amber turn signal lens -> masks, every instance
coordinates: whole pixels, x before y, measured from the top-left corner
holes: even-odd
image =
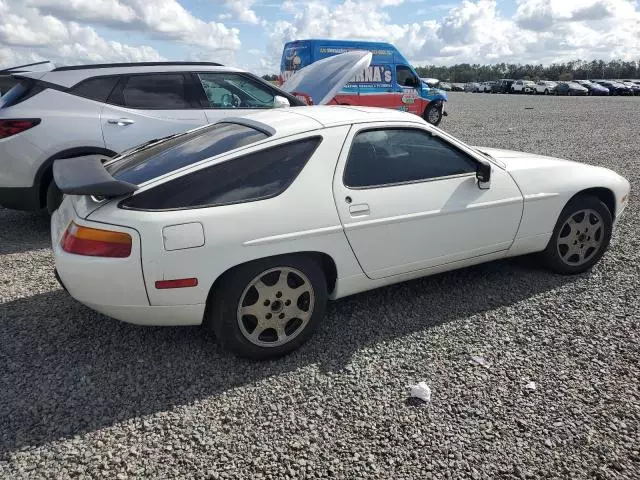
[[[84,227],[71,222],[60,241],[61,247],[65,252],[79,255],[105,257],[118,258],[127,258],[131,253],[132,243],[132,239],[129,234],[120,232]]]

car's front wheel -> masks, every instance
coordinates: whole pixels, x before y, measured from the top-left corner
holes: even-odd
[[[222,346],[240,356],[258,360],[273,358],[287,354],[299,347],[310,338],[324,316],[327,299],[327,282],[321,265],[311,257],[300,255],[286,255],[254,261],[238,267],[225,274],[218,289],[214,293],[208,313],[207,323]]]
[[[437,127],[440,123],[443,115],[441,106],[438,104],[430,104],[426,109],[424,113],[424,119],[429,123]]]
[[[557,273],[566,274],[578,274],[589,270],[599,261],[608,247],[611,238],[613,221],[611,213],[606,205],[596,197],[584,195],[580,195],[571,200],[562,211],[558,219],[551,238],[542,256],[548,266]]]

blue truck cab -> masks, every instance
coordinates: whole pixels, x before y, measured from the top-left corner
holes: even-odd
[[[411,112],[422,117],[430,123],[438,126],[444,114],[444,102],[448,100],[446,92],[433,87],[422,81],[411,64],[406,59],[393,44],[382,42],[354,41],[322,39],[293,40],[285,44],[281,60],[280,79],[281,83],[286,81],[299,70],[322,59],[349,51],[360,50],[372,52],[372,60],[369,66],[355,76],[335,97],[331,103],[347,105],[376,106]]]

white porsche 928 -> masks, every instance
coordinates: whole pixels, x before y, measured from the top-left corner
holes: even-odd
[[[553,271],[571,275],[589,270],[607,250],[614,226],[626,207],[630,186],[627,180],[608,169],[525,153],[469,146],[411,114],[382,109],[336,106],[318,106],[270,110],[224,121],[151,143],[106,162],[98,156],[58,160],[54,167],[55,180],[66,196],[52,218],[52,239],[58,279],[72,297],[105,315],[128,322],[151,325],[207,325],[224,347],[242,356],[261,359],[278,356],[296,349],[310,337],[324,317],[326,301],[402,281],[506,257],[538,252]]]

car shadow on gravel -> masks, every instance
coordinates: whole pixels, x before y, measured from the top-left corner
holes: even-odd
[[[0,207],[0,255],[7,254],[20,253],[50,247],[50,216],[45,212],[26,212],[4,209]]]
[[[280,360],[260,363],[241,360],[219,350],[213,339],[198,327],[169,328],[139,327],[112,320],[81,306],[60,289],[0,305],[0,459],[11,451],[89,432],[124,421],[141,421],[138,417],[168,410],[218,395],[237,386],[252,384],[268,377],[294,371],[308,365],[317,365],[323,371],[340,371],[360,349],[514,303],[557,288],[576,279],[552,274],[537,267],[534,260],[525,258],[492,263],[383,288],[344,299],[330,304],[327,318],[313,339],[298,351]]]

